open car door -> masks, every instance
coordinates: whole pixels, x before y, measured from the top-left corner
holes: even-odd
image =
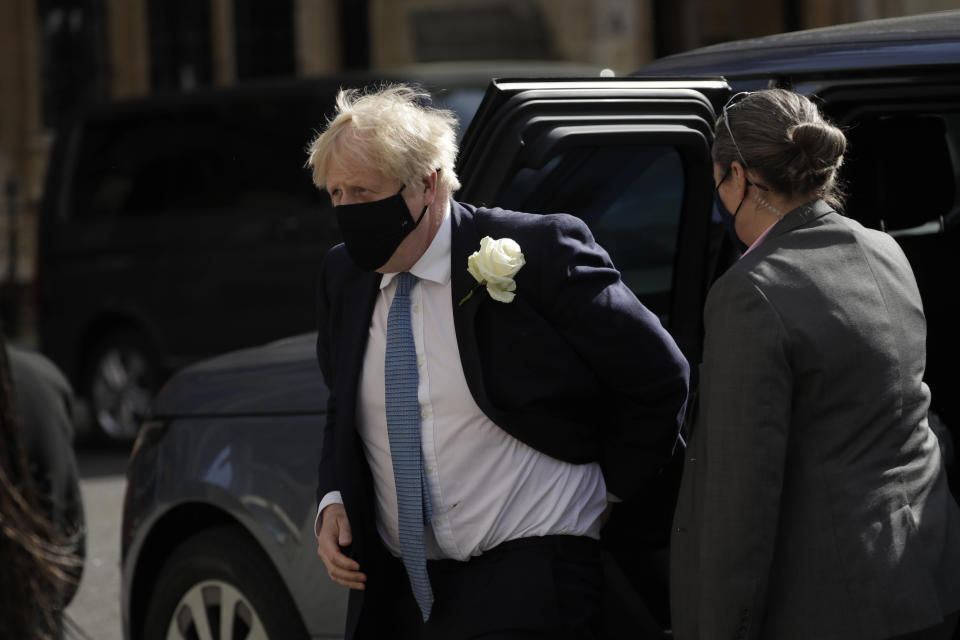
[[[645,305],[659,316],[691,362],[699,362],[701,343],[701,309],[714,264],[709,244],[713,181],[710,154],[717,105],[722,104],[731,91],[723,79],[681,80],[598,78],[586,80],[493,80],[463,140],[457,168],[463,187],[455,197],[472,204],[539,213],[571,213],[587,222],[599,243],[609,252],[624,280]]]
[[[713,183],[711,149],[716,112],[731,93],[724,79],[683,80],[598,78],[586,80],[494,80],[463,139],[457,170],[464,187],[455,196],[466,203],[537,213],[567,212],[583,219],[619,269],[625,282],[645,305],[659,317],[696,370],[702,347],[702,306],[716,266],[722,234],[711,221]],[[682,464],[682,454],[639,496],[616,507],[601,536],[605,549],[604,638],[669,638],[667,546]]]

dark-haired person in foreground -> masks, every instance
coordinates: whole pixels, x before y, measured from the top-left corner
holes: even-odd
[[[960,606],[960,514],[947,484],[937,438],[928,425],[929,390],[923,381],[926,352],[924,311],[911,267],[894,238],[841,216],[836,180],[846,147],[844,133],[823,119],[814,104],[804,96],[780,89],[734,95],[716,124],[713,153],[717,211],[744,255],[710,289],[705,310],[705,342],[700,382],[700,402],[675,516],[671,553],[671,601],[675,639],[828,640],[951,639]]]
[[[329,193],[345,242],[328,253],[320,278],[318,358],[331,394],[320,467],[318,551],[333,579],[350,588],[346,638],[592,638],[603,577],[598,537],[609,494],[628,499],[674,455],[686,397],[688,366],[671,337],[622,282],[609,257],[578,218],[565,215],[537,215],[475,207],[454,201],[455,121],[450,113],[423,106],[421,95],[404,87],[340,94],[335,116],[309,149],[315,184]]]
[[[0,638],[31,640],[62,637],[63,611],[76,591],[82,567],[83,539],[83,514],[72,444],[72,424],[69,413],[71,392],[66,381],[50,362],[39,355],[7,347],[0,331]]]

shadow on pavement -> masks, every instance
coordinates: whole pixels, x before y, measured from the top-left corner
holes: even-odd
[[[109,476],[125,475],[131,448],[131,444],[95,444],[79,443],[74,447],[77,460],[80,478],[87,479]]]

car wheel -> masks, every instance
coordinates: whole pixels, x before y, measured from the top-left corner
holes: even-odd
[[[143,636],[148,640],[182,640],[207,637],[211,640],[288,640],[307,639],[307,634],[300,616],[279,576],[262,551],[235,527],[221,526],[204,531],[188,539],[175,549],[161,570],[147,608],[146,625]]]
[[[86,369],[84,391],[90,406],[91,421],[98,432],[112,440],[129,441],[135,437],[159,384],[160,372],[156,357],[146,338],[137,332],[125,331],[112,334],[99,342],[91,352]]]

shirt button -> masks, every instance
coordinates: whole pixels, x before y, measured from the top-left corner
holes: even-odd
[[[412,309],[414,313],[419,313],[419,305],[413,305]]]
[[[431,466],[427,466],[426,469],[427,473],[433,474],[432,473],[434,472],[434,468]]]
[[[429,411],[427,410],[423,410],[421,413],[421,417],[423,418],[427,418],[429,414]]]
[[[423,360],[422,358],[418,358],[417,361],[417,366],[423,366]]]

